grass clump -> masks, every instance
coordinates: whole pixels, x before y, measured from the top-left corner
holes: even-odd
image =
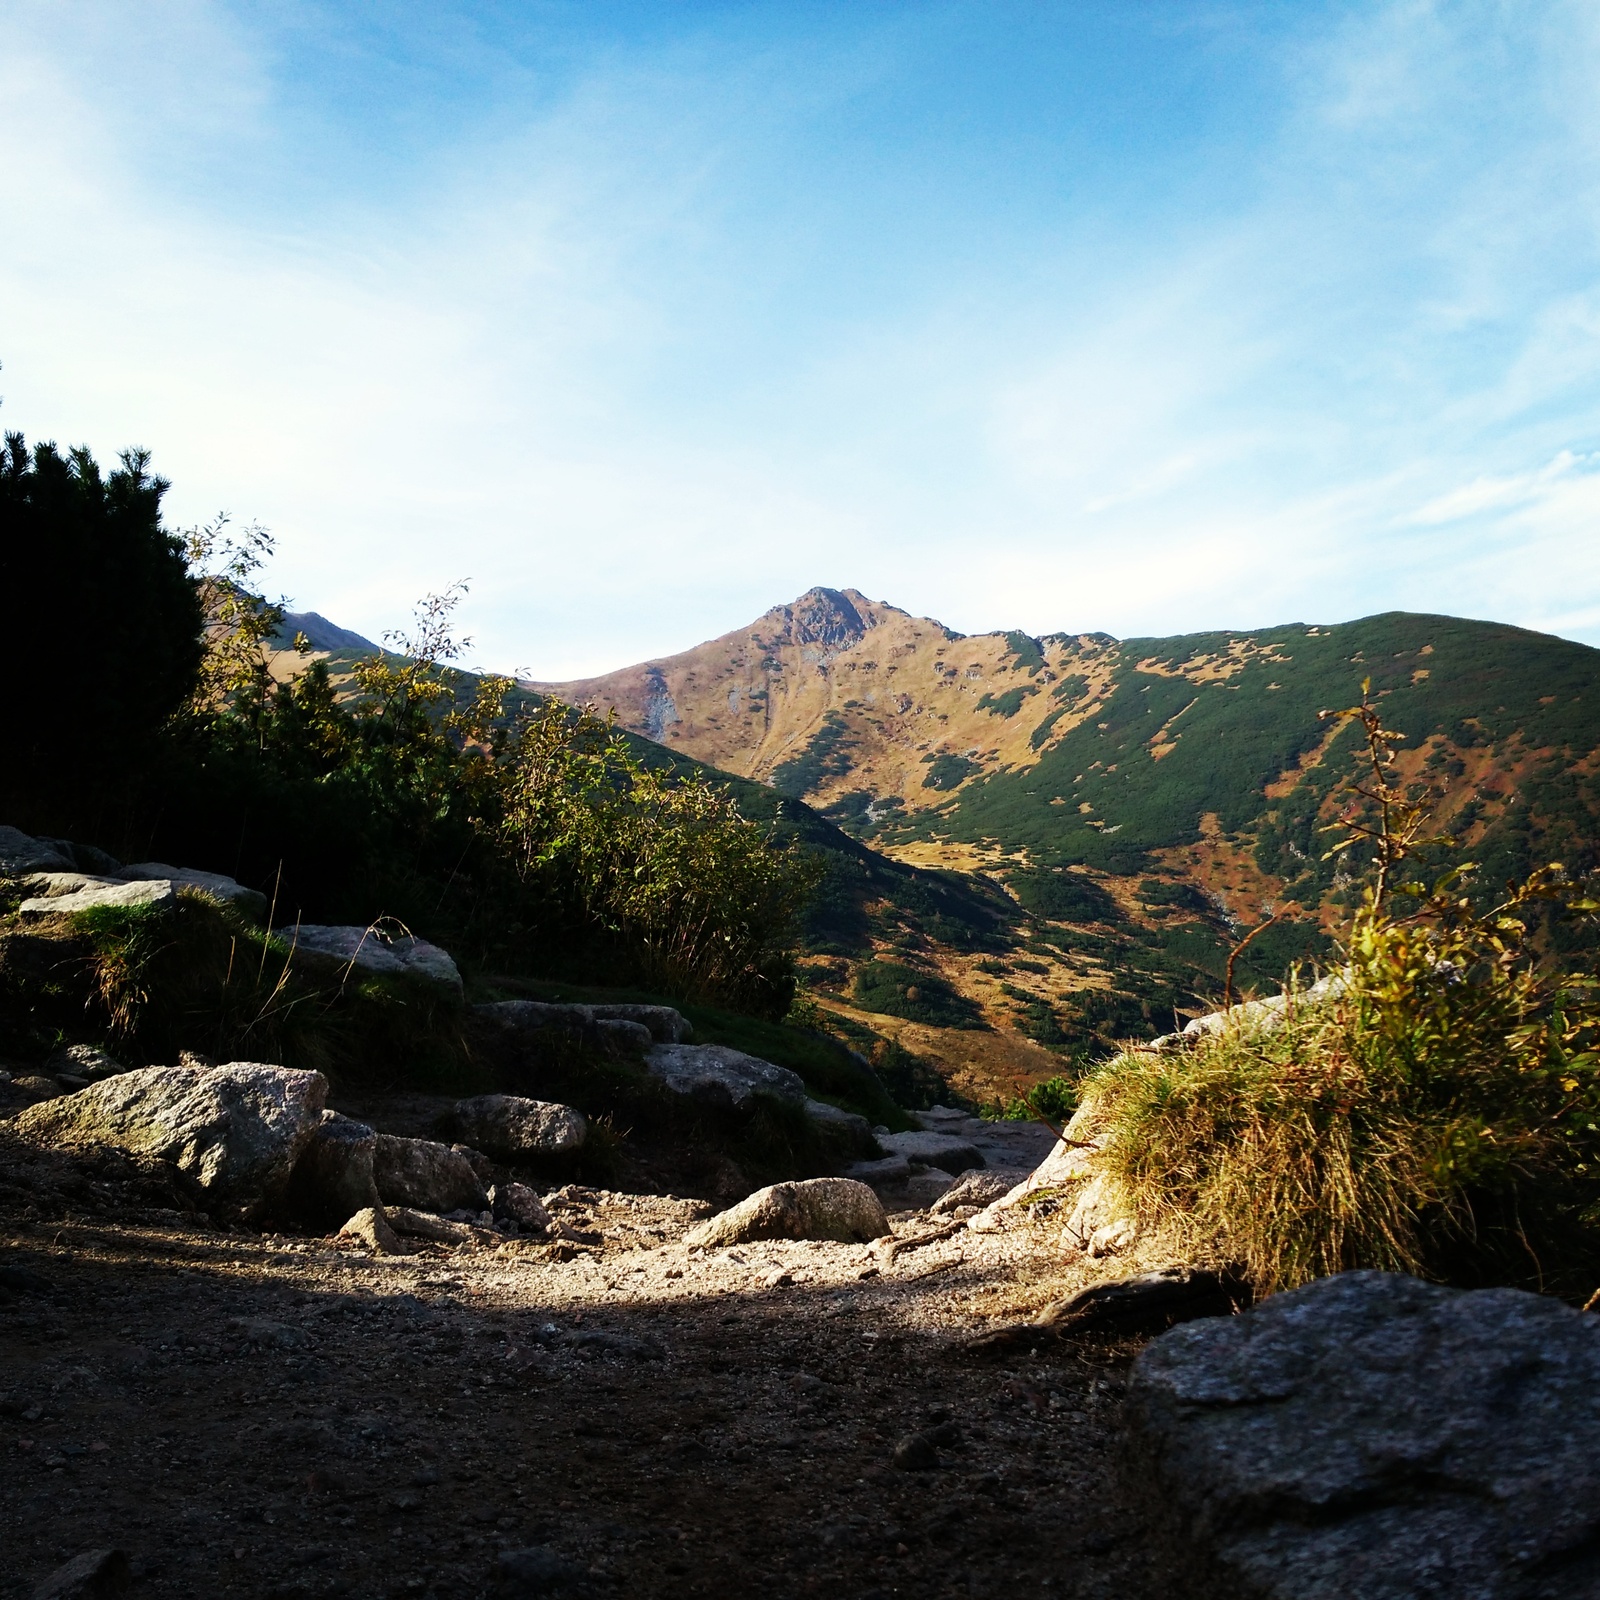
[[[1549,957],[1553,927],[1598,908],[1556,865],[1535,872],[1485,913],[1474,908],[1461,867],[1429,885],[1399,880],[1405,858],[1442,842],[1419,837],[1422,810],[1390,778],[1388,738],[1364,704],[1373,777],[1355,792],[1347,843],[1370,851],[1375,872],[1349,927],[1337,978],[1318,995],[1292,978],[1279,1012],[1240,1009],[1222,1030],[1179,1054],[1125,1051],[1092,1072],[1082,1086],[1101,1171],[1142,1226],[1170,1237],[1189,1258],[1234,1266],[1266,1293],[1352,1267],[1389,1269],[1458,1282],[1514,1282],[1586,1297],[1600,1273],[1600,1003],[1593,977],[1560,969]]]

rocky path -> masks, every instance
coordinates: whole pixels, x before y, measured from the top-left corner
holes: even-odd
[[[568,1189],[554,1202],[576,1228],[604,1242],[375,1258],[319,1240],[208,1231],[86,1191],[43,1191],[36,1180],[26,1214],[0,1218],[0,1597],[21,1597],[79,1552],[117,1546],[131,1557],[134,1596],[835,1596],[1157,1595],[1171,1592],[1117,1483],[1120,1394],[1131,1347],[1062,1345],[998,1362],[965,1352],[965,1338],[1063,1292],[1072,1280],[1051,1237],[1026,1226],[998,1236],[944,1233],[926,1213],[897,1216],[898,1248],[785,1242],[698,1253],[680,1242],[703,1205]]]

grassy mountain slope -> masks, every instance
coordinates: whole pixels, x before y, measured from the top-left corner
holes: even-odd
[[[1289,912],[1243,959],[1245,980],[1263,981],[1291,957],[1323,954],[1350,890],[1322,855],[1353,770],[1351,738],[1317,716],[1355,703],[1369,678],[1388,725],[1406,736],[1402,770],[1436,792],[1435,822],[1458,836],[1490,885],[1554,857],[1579,870],[1596,864],[1600,807],[1600,651],[1518,628],[1439,616],[1390,613],[1344,624],[1118,641],[1103,635],[961,635],[850,591],[815,590],[744,628],[679,655],[590,681],[540,688],[616,709],[623,724],[677,751],[762,783],[776,808],[802,797],[853,836],[902,864],[942,870],[941,885],[966,880],[997,910],[989,948],[929,938],[921,917],[895,915],[900,899],[928,880],[879,877],[868,964],[856,940],[848,970],[817,956],[816,980],[833,1002],[950,1030],[982,1020],[1069,1055],[1117,1033],[1154,1032],[1217,998],[1228,948],[1269,909]]]

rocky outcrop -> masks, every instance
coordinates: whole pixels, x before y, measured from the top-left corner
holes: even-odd
[[[567,1155],[581,1148],[587,1135],[587,1122],[580,1112],[564,1105],[509,1095],[490,1094],[459,1101],[454,1108],[455,1118],[464,1138],[474,1147],[511,1161],[518,1161]]]
[[[1398,1275],[1353,1271],[1271,1298],[1238,1317],[1191,1322],[1160,1337],[1137,1359],[1127,1395],[1141,1463],[1185,1547],[1205,1553],[1213,1568],[1211,1593],[1247,1600],[1537,1600],[1600,1593],[1600,1319],[1544,1297],[1507,1289],[1459,1291]]]
[[[801,1107],[807,1099],[805,1082],[793,1071],[723,1045],[657,1044],[645,1054],[647,1070],[673,1092],[713,1106],[743,1112],[752,1109],[755,1096],[763,1093]]]
[[[1011,1169],[986,1170],[978,1169],[963,1174],[939,1198],[931,1209],[939,1213],[949,1213],[965,1206],[983,1208],[1010,1192],[1027,1174]]]
[[[131,1069],[101,1048],[86,1044],[72,1044],[63,1046],[54,1051],[45,1063],[45,1070],[53,1074],[74,1076],[87,1083],[122,1074]]]
[[[231,905],[256,921],[266,921],[269,909],[267,897],[259,891],[245,887],[231,877],[190,868],[174,867],[163,863],[148,862],[121,867],[119,875],[124,879],[136,881],[169,881],[175,888],[192,890]]]
[[[59,872],[76,872],[81,870],[72,856],[52,842],[36,839],[11,826],[0,826],[0,875],[11,877],[25,877],[40,873]]]
[[[486,1189],[472,1162],[462,1153],[436,1141],[377,1134],[373,1159],[373,1174],[378,1195],[385,1206],[405,1206],[428,1212],[444,1213],[460,1209],[480,1211],[487,1207]]]
[[[80,903],[52,906],[48,913],[36,907],[29,915],[65,914],[99,904],[144,904],[136,892],[133,899],[104,898],[102,892],[137,883],[165,884],[166,891],[155,891],[164,904],[175,890],[189,889],[229,903],[257,920],[265,920],[269,906],[265,896],[224,875],[152,861],[124,866],[106,852],[66,840],[33,838],[12,827],[0,827],[0,875],[26,878],[39,899],[59,900],[69,895],[95,893],[98,898]]]
[[[714,1247],[767,1239],[806,1239],[864,1243],[890,1231],[881,1202],[870,1186],[847,1178],[823,1178],[775,1185],[760,1190],[691,1231],[685,1241],[691,1246]]]
[[[358,974],[406,978],[458,999],[462,996],[462,980],[456,964],[444,949],[409,935],[387,936],[368,927],[302,924],[277,930],[278,936],[291,945],[297,956],[309,965],[348,970]]]
[[[235,1063],[211,1068],[156,1067],[127,1072],[22,1111],[11,1124],[22,1137],[45,1144],[98,1144],[171,1162],[210,1195],[245,1207],[273,1199],[287,1187],[293,1168],[319,1125],[328,1088],[321,1074],[262,1064]]]
[[[1075,1114],[1046,1159],[1023,1180],[968,1221],[969,1230],[991,1233],[1007,1227],[1007,1214],[1021,1208],[1042,1205],[1055,1212],[1065,1214],[1061,1237],[1063,1245],[1099,1259],[1128,1249],[1138,1238],[1138,1221],[1122,1209],[1112,1187],[1094,1165],[1099,1146],[1096,1108],[1087,1101]]]
[[[1332,973],[1303,989],[1239,1003],[1224,1010],[1192,1018],[1180,1032],[1163,1035],[1146,1044],[1134,1046],[1140,1052],[1170,1053],[1190,1048],[1205,1038],[1217,1035],[1228,1029],[1270,1033],[1283,1026],[1295,1007],[1311,1005],[1340,996],[1347,990],[1347,977],[1341,973]]]

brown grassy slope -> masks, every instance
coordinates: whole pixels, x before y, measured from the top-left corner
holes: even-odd
[[[1009,635],[997,633],[966,637],[851,590],[815,589],[741,628],[676,655],[590,679],[526,686],[617,713],[622,726],[723,769],[764,781],[805,754],[831,715],[843,723],[843,756],[805,792],[823,807],[846,792],[864,789],[880,799],[898,795],[911,811],[947,798],[926,784],[930,756],[961,755],[983,771],[1027,765],[1037,758],[1029,738],[1042,718],[1061,705],[1047,692],[1066,675],[1084,675],[1090,685],[1053,729],[1061,733],[1093,713],[1096,666],[1109,642],[1090,637],[1046,640],[1037,664],[1020,661]],[[1020,687],[1033,715],[999,716],[979,703]]]

